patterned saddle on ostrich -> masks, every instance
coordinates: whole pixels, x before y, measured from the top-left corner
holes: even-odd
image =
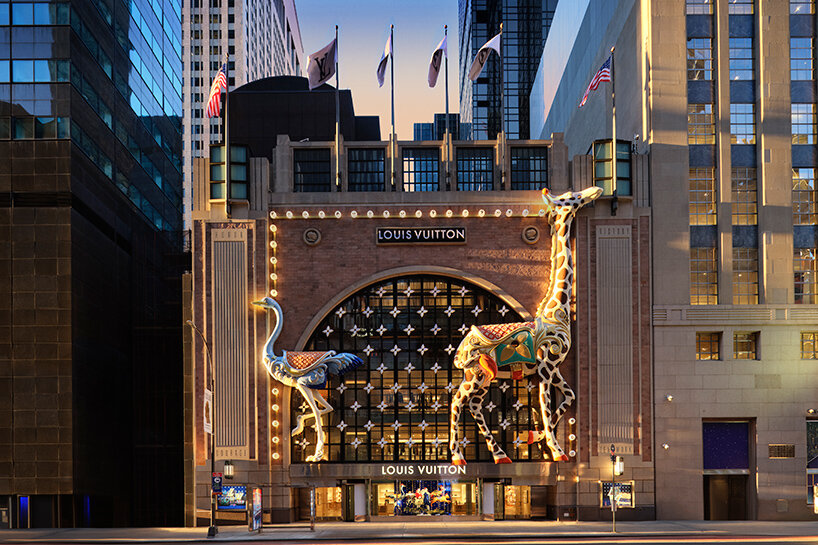
[[[285,350],[280,359],[290,374],[295,377],[301,377],[319,370],[325,370],[322,382],[309,386],[313,388],[322,388],[326,382],[326,374],[340,375],[362,364],[362,360],[358,356],[348,353],[337,353],[333,350],[325,351],[289,352]]]
[[[536,327],[536,323],[532,321],[515,323],[495,324],[480,326],[474,326],[484,343],[495,347],[489,352],[493,357],[494,363],[498,368],[508,366],[518,369],[524,364],[537,364],[537,353],[534,343],[534,337],[533,333]],[[514,378],[522,378],[521,374],[514,372]],[[491,365],[492,361],[485,364]]]
[[[334,355],[335,351],[322,351],[292,352],[284,351],[282,358],[291,371],[295,376],[306,374],[315,368],[324,360],[329,356]]]

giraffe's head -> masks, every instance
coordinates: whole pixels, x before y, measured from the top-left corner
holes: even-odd
[[[544,187],[542,194],[546,209],[548,220],[553,225],[556,221],[560,220],[564,222],[571,219],[579,209],[598,198],[602,194],[603,190],[601,187],[593,186],[577,192],[567,192],[556,197],[552,197],[548,189]]]

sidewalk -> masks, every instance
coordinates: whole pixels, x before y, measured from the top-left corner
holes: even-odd
[[[249,533],[245,526],[224,526],[219,528],[219,535],[213,539],[206,538],[207,528],[145,528],[0,530],[0,543],[123,543],[233,541],[349,541],[374,540],[425,539],[441,540],[468,539],[506,540],[513,539],[560,537],[608,537],[612,535],[610,522],[497,521],[493,522],[459,521],[427,523],[419,522],[318,523],[313,533],[305,523],[270,526],[264,528],[261,534]],[[617,535],[635,537],[664,536],[793,536],[818,538],[818,522],[802,521],[792,522],[742,521],[625,521],[617,523]]]

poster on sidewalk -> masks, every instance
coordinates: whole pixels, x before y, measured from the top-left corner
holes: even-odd
[[[610,493],[613,486],[613,490],[617,508],[631,508],[635,507],[634,481],[628,481],[624,482],[616,482],[615,485],[611,482],[600,482],[600,507],[611,509],[611,502]]]

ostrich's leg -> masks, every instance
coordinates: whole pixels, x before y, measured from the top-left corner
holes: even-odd
[[[310,388],[305,386],[300,383],[296,383],[296,387],[304,397],[311,409],[316,422],[316,434],[317,438],[316,443],[316,448],[314,454],[306,458],[306,462],[315,462],[320,460],[323,456],[323,447],[324,441],[323,432],[323,428],[321,424],[320,411],[317,405],[315,397],[315,392]]]
[[[478,384],[477,387],[469,400],[469,409],[492,454],[495,464],[506,463],[511,463],[511,460],[497,442],[491,433],[486,423],[483,411],[483,402],[485,397],[488,392],[490,381],[483,381]]]

